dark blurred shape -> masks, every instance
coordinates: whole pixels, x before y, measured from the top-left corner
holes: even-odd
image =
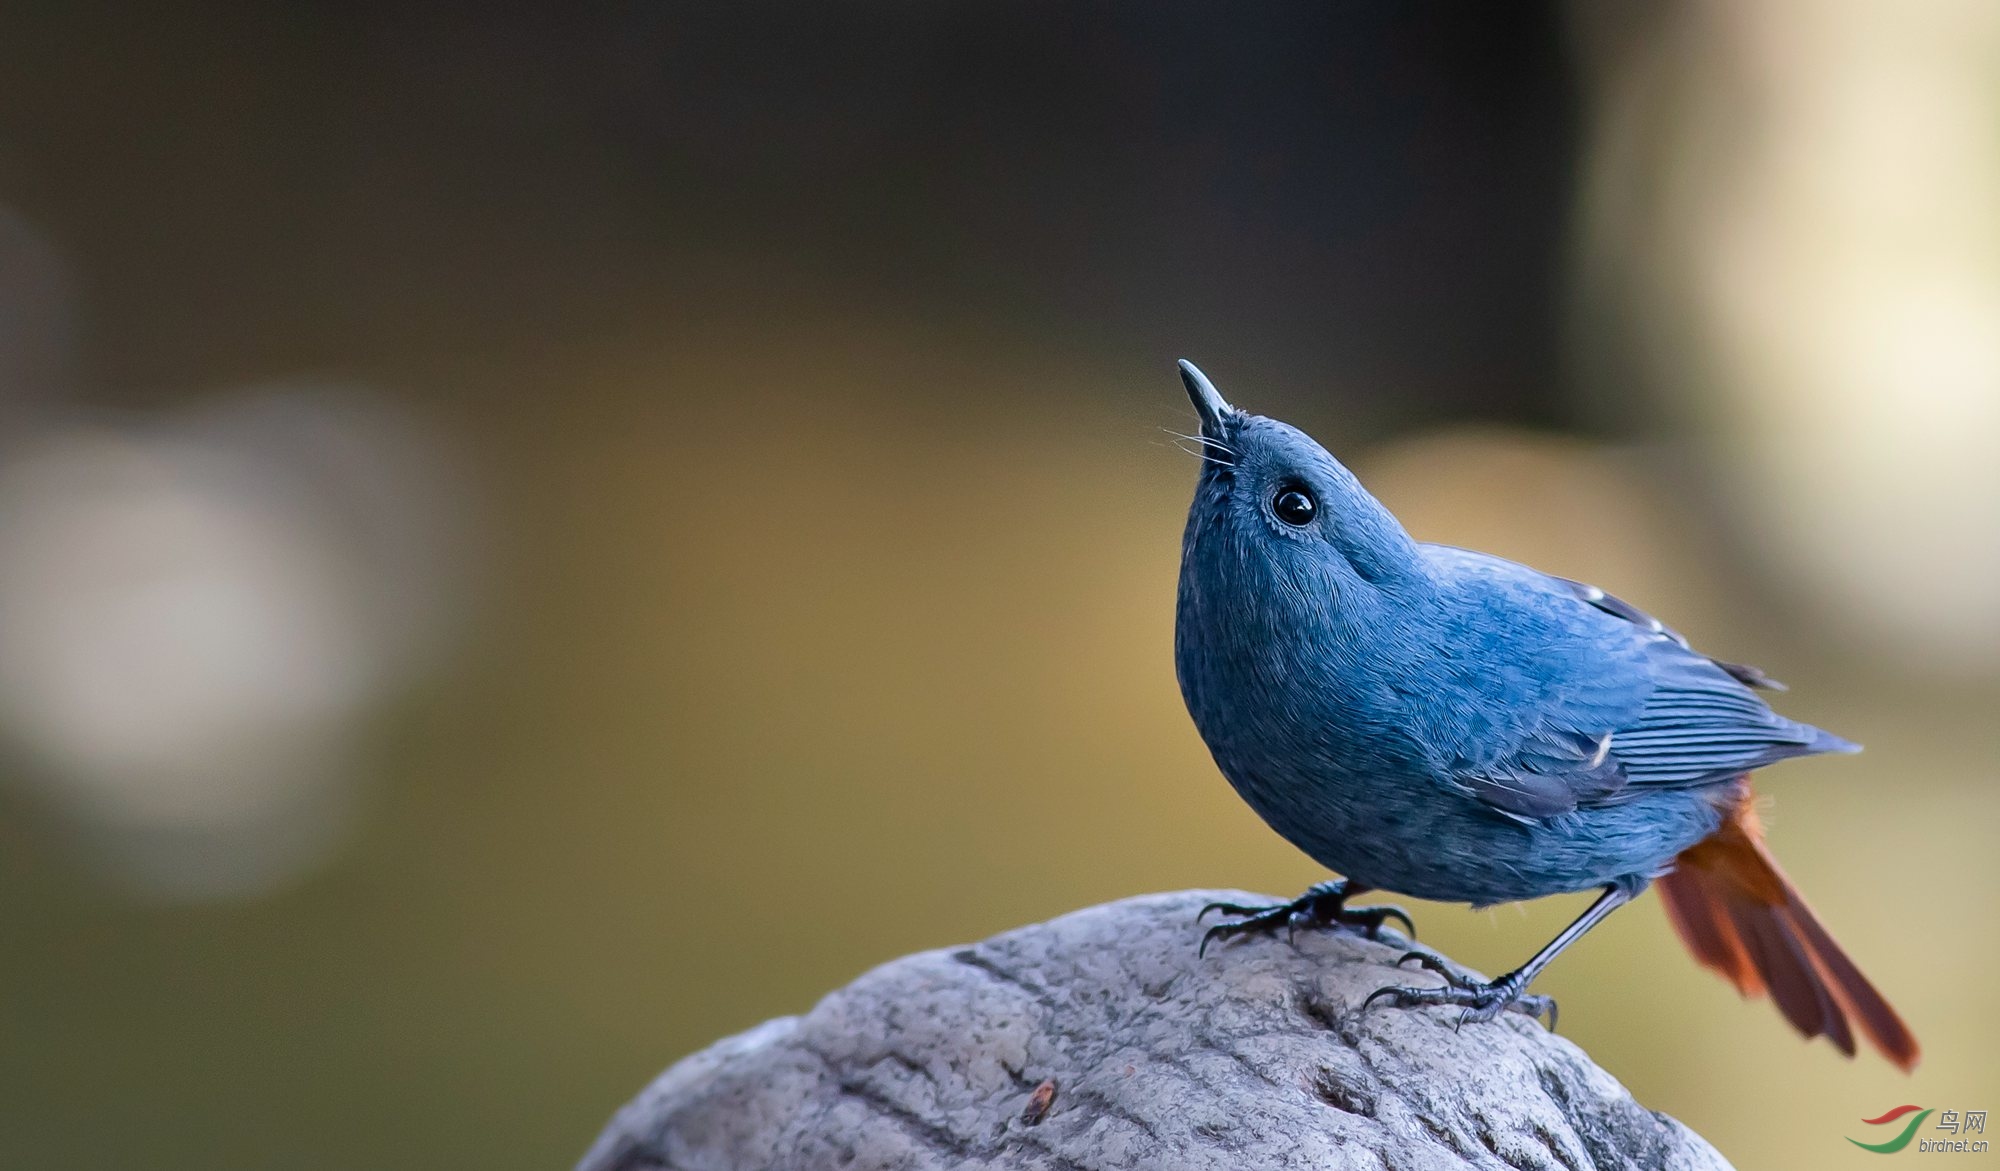
[[[4,203],[5,192],[0,192],[0,455],[22,431],[49,412],[53,404],[72,388],[76,358],[76,275],[53,241]]]
[[[90,274],[92,335],[118,341],[89,355],[106,385],[150,387],[231,377],[250,369],[482,352],[489,362],[532,360],[637,326],[668,302],[765,301],[804,285],[977,331],[1076,331],[1165,356],[1190,350],[1295,397],[1333,381],[1366,418],[1553,417],[1557,286],[1576,118],[1554,5],[1297,3],[1268,5],[795,5],[759,3],[444,11],[432,6],[45,8],[0,39],[0,159],[13,159],[8,194],[74,244]],[[59,79],[89,78],[88,101],[41,100]]]

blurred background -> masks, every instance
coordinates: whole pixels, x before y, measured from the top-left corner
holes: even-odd
[[[1693,967],[1650,899],[1614,918],[1546,976],[1567,1032],[1649,1104],[1686,1120],[1744,1167],[1866,1162],[1842,1137],[1891,1105],[1997,1108],[1995,767],[2000,750],[2000,10],[1980,0],[1378,5],[1280,4],[173,5],[10,5],[0,23],[0,1166],[225,1168],[567,1167],[612,1111],[672,1059],[773,1015],[796,1012],[874,963],[1144,890],[1231,885],[1289,895],[1323,875],[1261,825],[1219,778],[1181,708],[1169,656],[1179,533],[1195,467],[1162,430],[1191,425],[1172,359],[1199,360],[1235,402],[1300,423],[1348,460],[1420,537],[1475,545],[1604,585],[1794,685],[1783,709],[1868,744],[1867,755],[1782,766],[1763,779],[1775,851],[1928,1046],[1915,1079],[1799,1041],[1774,1012]],[[1521,909],[1417,908],[1425,939],[1490,972],[1512,968],[1578,909],[1562,899]]]

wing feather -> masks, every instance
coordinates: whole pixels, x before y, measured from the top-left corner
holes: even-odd
[[[1532,645],[1512,647],[1532,665],[1533,694],[1523,694],[1519,672],[1495,671],[1492,694],[1477,697],[1481,703],[1508,705],[1510,718],[1465,731],[1444,755],[1450,781],[1503,816],[1526,821],[1544,819],[1582,808],[1633,799],[1649,789],[1715,784],[1786,758],[1857,748],[1844,740],[1776,713],[1749,688],[1778,686],[1759,670],[1706,657],[1660,621],[1599,589],[1480,554],[1439,547],[1440,556],[1470,569],[1474,605],[1491,607],[1504,629],[1539,632]],[[1534,607],[1533,614],[1511,623],[1508,607]]]

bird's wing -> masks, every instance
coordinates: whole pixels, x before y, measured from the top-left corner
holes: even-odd
[[[1504,713],[1497,717],[1447,720],[1455,735],[1441,737],[1439,761],[1453,784],[1504,816],[1538,820],[1585,807],[1630,799],[1649,788],[1698,786],[1722,781],[1789,757],[1855,749],[1844,740],[1774,713],[1748,686],[1762,673],[1709,659],[1659,622],[1593,588],[1480,554],[1451,550],[1446,562],[1472,571],[1463,579],[1473,592],[1470,614],[1519,638],[1487,640],[1486,672],[1473,676],[1472,702],[1478,711]]]
[[[1683,649],[1698,654],[1685,637],[1656,618],[1618,597],[1590,584],[1545,574],[1550,580],[1568,588],[1576,597],[1597,609],[1676,643]],[[1785,685],[1754,666],[1726,661],[1709,656],[1701,656],[1747,687],[1778,691],[1788,690]]]

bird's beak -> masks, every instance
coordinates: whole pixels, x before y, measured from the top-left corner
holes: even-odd
[[[1179,361],[1180,374],[1190,398],[1200,417],[1202,435],[1219,440],[1224,438],[1223,421],[1236,410],[1221,395],[1203,372],[1191,362],[1184,359]]]

